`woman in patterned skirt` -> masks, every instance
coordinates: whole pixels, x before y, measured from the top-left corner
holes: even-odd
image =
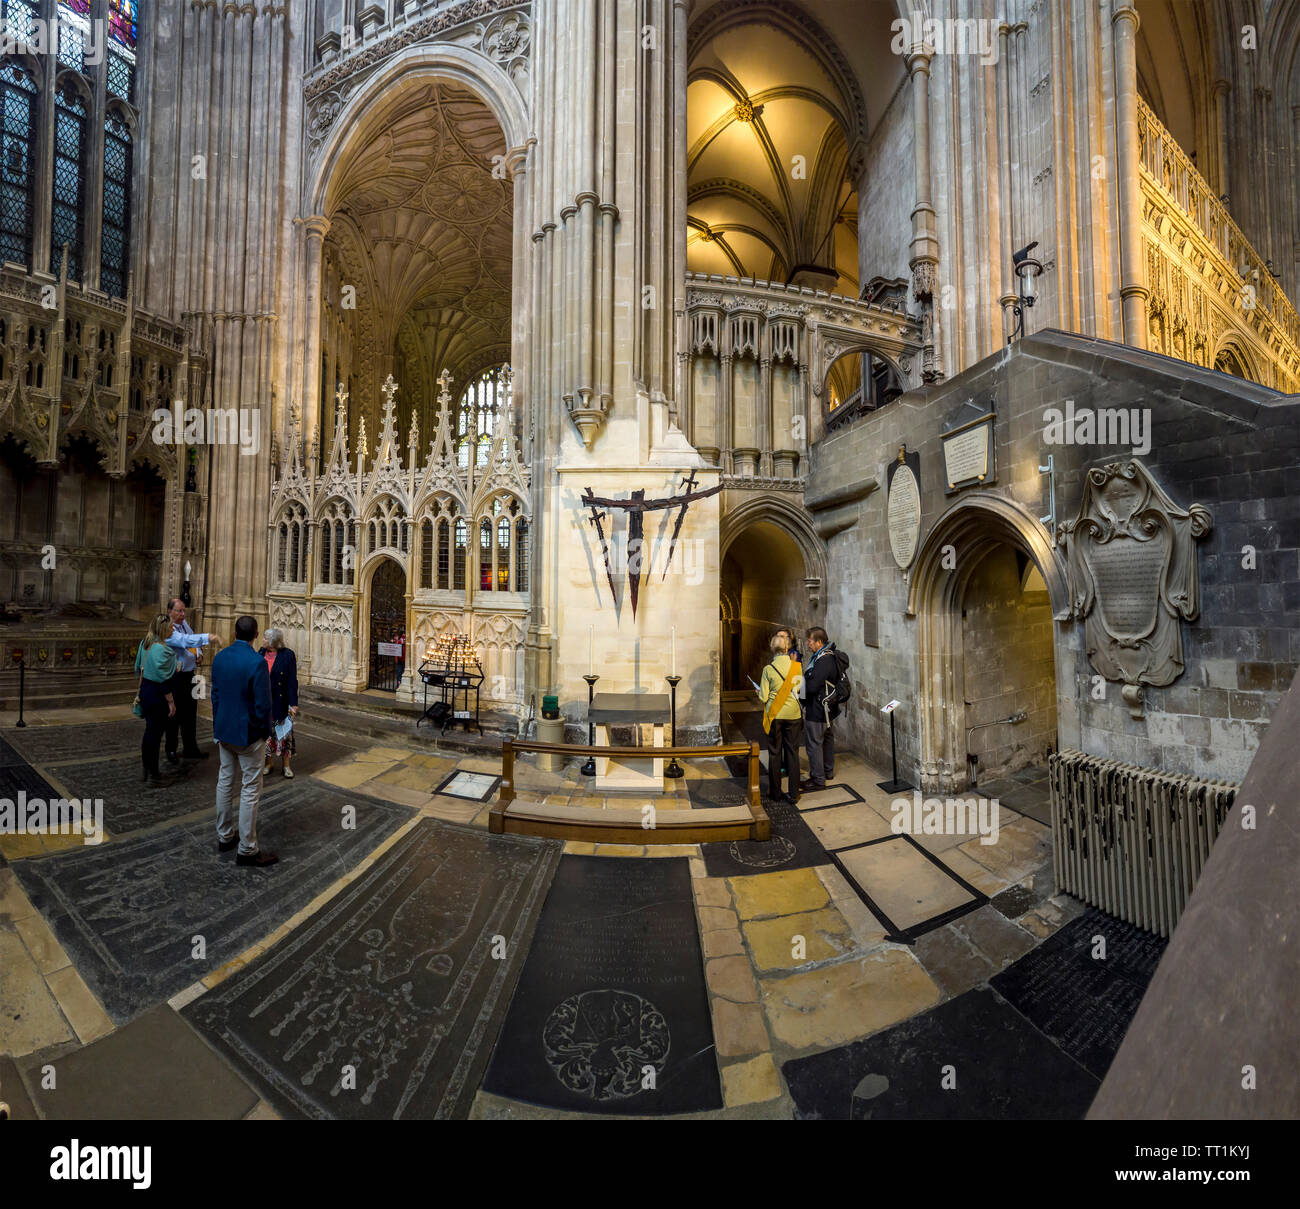
[[[270,675],[272,699],[272,733],[268,738],[264,776],[273,772],[273,758],[278,755],[282,758],[285,778],[294,778],[290,760],[296,750],[295,729],[290,729],[283,739],[277,739],[275,731],[287,717],[296,717],[298,713],[298,684],[296,670],[296,657],[293,650],[284,646],[283,630],[273,627],[265,632],[265,646],[261,649]]]

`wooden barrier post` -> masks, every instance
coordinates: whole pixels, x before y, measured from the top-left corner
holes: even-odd
[[[489,815],[489,832],[496,834],[503,834],[505,830],[505,816],[509,804],[514,798],[514,745],[511,739],[507,738],[503,741],[502,752],[502,780],[497,801],[492,808]]]

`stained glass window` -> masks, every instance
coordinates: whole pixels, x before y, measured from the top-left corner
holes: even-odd
[[[111,296],[125,297],[127,284],[130,236],[130,187],[132,164],[132,142],[129,127],[114,114],[109,114],[105,126],[104,187],[100,287]]]
[[[468,383],[458,406],[457,425],[458,464],[461,469],[468,469],[472,447],[476,468],[482,469],[486,467],[498,415],[502,408],[503,398],[500,378],[501,366],[483,372]]]
[[[493,589],[492,574],[492,522],[485,518],[480,524],[480,590],[489,591]]]
[[[106,85],[108,93],[129,102],[133,102],[134,66],[126,57],[111,50],[107,57]]]
[[[108,6],[110,29],[110,37],[133,52],[136,46],[139,4],[137,0],[109,0]]]
[[[515,576],[515,590],[519,592],[528,592],[529,534],[528,520],[521,517],[516,522],[516,536],[515,553],[516,557]]]
[[[60,11],[58,15],[58,51],[57,56],[59,63],[80,72],[85,72],[85,48],[90,32],[88,19],[81,7],[66,0],[60,0]]]
[[[442,590],[448,589],[449,585],[450,551],[449,542],[449,528],[448,523],[445,519],[438,522],[437,587]]]
[[[86,143],[86,105],[80,94],[69,86],[56,94],[55,127],[54,180],[51,239],[51,272],[58,274],[61,270],[63,244],[69,246],[68,279],[80,280],[82,257],[84,166],[84,150]]]
[[[463,591],[465,587],[467,544],[467,527],[464,519],[457,519],[455,523],[454,535],[455,539],[455,553],[453,585],[453,590]]]
[[[7,35],[16,41],[23,42],[31,42],[33,37],[34,23],[38,16],[38,0],[0,0],[0,6],[3,12],[4,30]]]
[[[0,259],[27,265],[29,237],[32,225],[35,85],[25,71],[12,63],[0,68],[0,203]]]

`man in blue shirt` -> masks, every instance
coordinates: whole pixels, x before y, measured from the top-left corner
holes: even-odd
[[[279,860],[275,853],[259,850],[256,827],[267,739],[272,729],[272,700],[269,674],[265,659],[252,645],[259,632],[254,618],[242,615],[235,623],[235,642],[215,656],[211,670],[213,732],[219,748],[220,768],[216,796],[218,851],[223,853],[238,846],[237,865],[263,867]],[[237,770],[240,786],[237,831],[233,808]]]
[[[178,765],[178,733],[183,743],[183,759],[208,759],[209,753],[199,749],[196,737],[196,722],[197,706],[192,687],[194,674],[197,664],[195,650],[216,641],[216,634],[196,634],[186,622],[186,605],[177,596],[168,602],[167,612],[173,624],[173,632],[165,644],[176,652],[176,689],[174,696],[176,711],[168,720],[166,726],[166,745],[167,761]]]

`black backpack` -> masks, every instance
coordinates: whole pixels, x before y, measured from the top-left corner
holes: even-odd
[[[852,685],[848,672],[850,662],[847,654],[833,647],[832,649],[837,669],[837,677],[833,683],[834,689],[834,694],[831,700],[837,708],[846,705],[852,696]]]

